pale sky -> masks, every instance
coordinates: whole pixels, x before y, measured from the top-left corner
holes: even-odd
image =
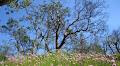
[[[108,15],[108,19],[107,23],[109,27],[109,29],[110,31],[114,29],[118,29],[120,26],[120,0],[106,0],[106,2],[108,5],[107,11]]]

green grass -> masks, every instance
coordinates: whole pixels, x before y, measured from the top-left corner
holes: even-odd
[[[84,59],[83,61],[79,62],[77,62],[73,56],[69,56],[64,54],[47,54],[49,55],[44,56],[46,55],[34,57],[26,57],[24,61],[20,64],[20,61],[16,62],[17,63],[13,62],[7,61],[3,64],[0,64],[0,66],[87,66],[91,65],[96,66],[111,66],[111,63],[101,61],[97,61],[92,59]],[[120,62],[117,62],[117,66],[120,66]]]
[[[83,60],[83,62],[81,64],[81,66],[87,66],[91,65],[96,66],[111,66],[111,63],[103,61],[100,61],[96,60],[98,61],[91,59],[87,59]]]
[[[120,61],[117,61],[117,66],[120,66]]]

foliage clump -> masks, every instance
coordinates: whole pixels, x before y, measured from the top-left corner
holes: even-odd
[[[6,56],[2,54],[0,54],[0,61],[4,61],[7,60]]]

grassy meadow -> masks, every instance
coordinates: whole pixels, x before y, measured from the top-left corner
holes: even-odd
[[[109,60],[108,58],[108,61],[104,59],[100,58],[102,59],[98,59],[92,58],[95,56],[89,56],[91,55],[83,57],[81,56],[81,58],[77,58],[80,57],[80,56],[75,55],[77,54],[73,54],[69,55],[60,53],[61,54],[51,54],[50,52],[50,54],[35,56],[36,55],[26,56],[21,56],[18,58],[7,59],[6,61],[0,62],[0,66],[111,66],[112,64]],[[116,61],[117,66],[120,66],[120,62],[118,61]]]

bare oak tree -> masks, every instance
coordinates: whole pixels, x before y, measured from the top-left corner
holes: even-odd
[[[102,9],[103,9],[103,1],[99,0],[93,0],[95,1],[89,0],[75,0],[75,5],[74,3],[75,7],[71,10],[72,11],[75,13],[71,13],[70,10],[69,8],[65,7],[61,4],[61,1],[49,3],[49,4],[42,5],[42,12],[44,13],[44,17],[46,25],[46,29],[49,29],[54,37],[55,49],[57,50],[61,49],[64,45],[65,43],[66,45],[67,40],[70,39],[71,34],[72,35],[76,35],[80,33],[80,32],[84,32],[94,34],[94,35],[102,31],[104,31],[105,24],[104,21],[104,17],[105,17],[104,13]]]
[[[113,52],[111,53],[116,53],[117,50],[117,53],[120,53],[120,31],[118,30],[113,30],[113,31],[108,37],[107,44],[111,50]]]

